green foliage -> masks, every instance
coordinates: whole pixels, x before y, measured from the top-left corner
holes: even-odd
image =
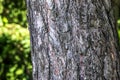
[[[27,26],[26,11],[25,4],[25,0],[7,0],[3,1],[5,0],[0,0],[0,17],[2,18],[3,24],[12,23],[16,23],[26,27]]]
[[[30,80],[31,76],[31,68],[32,70],[30,55],[30,49],[29,34],[27,29],[21,27],[25,26],[26,28],[27,24],[26,15],[25,0],[0,0],[0,80]],[[18,24],[20,25],[17,25]]]
[[[120,20],[119,18],[117,22],[118,26],[118,31],[119,41],[120,43]]]
[[[3,3],[2,5],[3,0],[0,0],[0,13],[4,12],[3,11]]]
[[[29,33],[27,29],[23,28],[19,25],[15,24],[6,24],[5,26],[1,26],[0,29],[0,53],[1,51],[0,56],[0,80],[30,80],[31,76],[31,71],[32,69],[30,57],[30,46]]]

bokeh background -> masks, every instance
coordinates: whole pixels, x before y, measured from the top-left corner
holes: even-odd
[[[31,80],[32,74],[32,68],[30,56],[30,39],[28,30],[27,25],[26,9],[25,0],[0,0],[0,80]]]
[[[32,69],[30,53],[30,39],[28,30],[27,25],[28,27],[26,13],[26,9],[25,0],[0,0],[0,80],[31,80],[32,74]],[[115,14],[117,15],[117,21],[118,29],[119,39],[120,37],[120,18],[119,14]],[[120,12],[118,7],[118,12]]]

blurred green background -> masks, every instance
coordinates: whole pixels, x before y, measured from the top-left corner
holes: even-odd
[[[32,68],[30,56],[30,40],[29,33],[27,27],[26,9],[25,0],[0,0],[0,80],[31,80],[32,74]]]
[[[25,0],[0,0],[0,80],[31,80],[32,75],[32,68],[30,56],[30,48],[29,33],[27,27],[26,10]],[[117,20],[117,21],[119,28],[118,26],[119,39],[120,37],[120,15]]]

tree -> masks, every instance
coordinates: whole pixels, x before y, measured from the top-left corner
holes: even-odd
[[[117,45],[118,40],[115,22],[114,19],[111,0],[27,0],[28,17],[30,34],[31,40],[31,46],[33,70],[33,80],[119,80],[120,78],[120,62],[119,58],[118,43]]]

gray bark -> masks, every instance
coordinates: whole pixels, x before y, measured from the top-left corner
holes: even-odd
[[[33,80],[120,80],[120,65],[117,40],[118,41],[117,33],[114,19],[113,15],[113,11],[111,5],[112,5],[111,0],[27,0],[28,18],[29,24],[29,28],[31,40],[31,53],[33,68]]]

